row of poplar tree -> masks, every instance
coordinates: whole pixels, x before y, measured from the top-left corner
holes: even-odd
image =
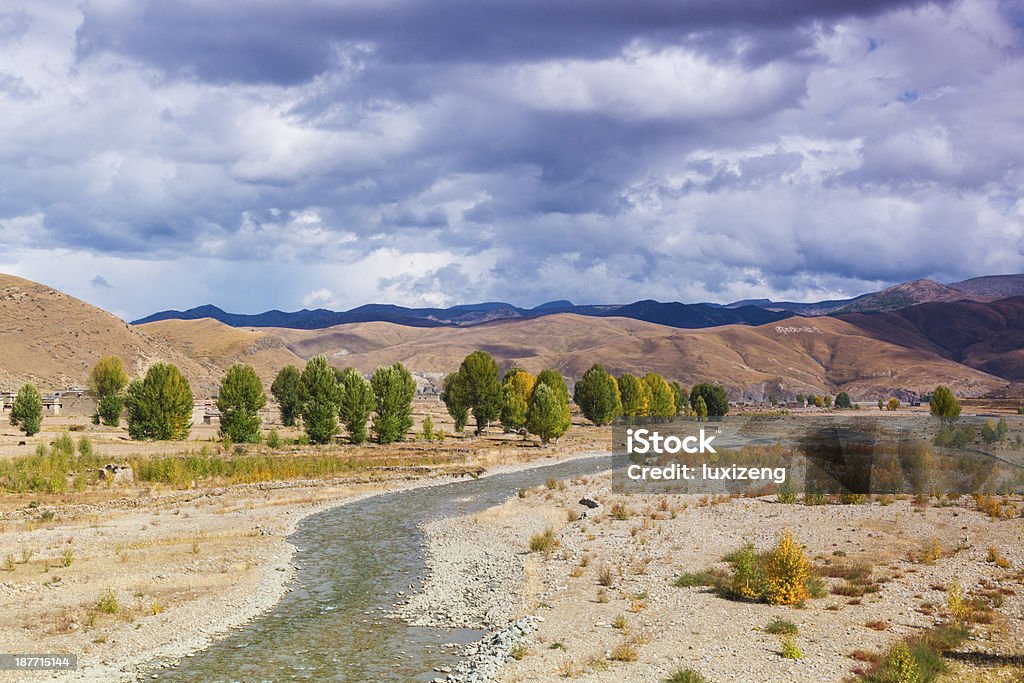
[[[535,377],[521,368],[513,367],[502,376],[494,357],[483,351],[475,351],[467,356],[458,370],[445,378],[441,396],[459,432],[466,425],[471,412],[479,435],[491,422],[500,421],[505,431],[524,431],[535,434],[545,443],[563,434],[570,424],[569,394],[563,377],[554,369],[544,369]],[[718,384],[698,384],[688,391],[677,382],[669,382],[654,372],[640,377],[625,373],[616,379],[598,363],[586,371],[574,388],[573,399],[585,417],[596,425],[604,425],[621,416],[631,419],[644,418],[670,418],[680,415],[699,419],[725,416],[729,407],[725,389]]]
[[[302,369],[289,365],[281,369],[270,387],[286,427],[301,423],[311,443],[328,443],[343,425],[352,443],[364,443],[371,432],[375,441],[382,444],[404,440],[413,424],[412,403],[417,386],[409,370],[401,362],[377,368],[368,381],[355,368],[333,369],[323,355],[311,358]],[[571,424],[568,388],[559,371],[547,368],[535,376],[517,366],[502,374],[495,359],[485,351],[474,351],[465,358],[457,371],[445,377],[441,397],[460,432],[472,415],[478,436],[492,422],[499,421],[507,432],[534,433],[545,444],[563,435]],[[124,413],[132,439],[179,440],[187,438],[191,425],[194,400],[189,382],[173,363],[153,363],[143,377],[130,381],[120,357],[106,355],[90,370],[89,387],[98,400],[95,422],[117,427]],[[658,374],[613,376],[595,363],[575,385],[573,398],[587,419],[599,426],[618,418],[671,418],[678,414],[699,419],[727,414],[729,404],[722,386],[700,383],[687,392],[678,382],[668,382]],[[259,412],[268,402],[261,380],[253,368],[236,363],[223,376],[217,398],[222,435],[237,443],[260,441],[262,425]],[[41,397],[34,386],[26,383],[16,395],[10,419],[30,436],[39,431],[42,417]]]

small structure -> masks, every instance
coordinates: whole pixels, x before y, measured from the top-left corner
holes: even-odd
[[[42,396],[42,405],[44,412],[54,416],[59,415],[62,407],[62,402],[59,394],[55,393]]]

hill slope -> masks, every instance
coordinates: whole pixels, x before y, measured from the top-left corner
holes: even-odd
[[[1024,295],[987,303],[964,301],[949,303],[927,303],[888,313],[873,315],[843,315],[841,319],[864,330],[875,337],[895,344],[932,351],[937,354],[976,369],[1012,380],[1024,380]]]
[[[1005,381],[959,364],[928,349],[912,348],[873,338],[869,332],[847,322],[830,318],[791,318],[781,323],[761,326],[732,325],[700,330],[682,330],[632,319],[558,314],[540,318],[497,322],[465,328],[416,328],[380,322],[345,324],[325,330],[237,330],[206,320],[202,338],[209,349],[238,348],[271,336],[302,360],[323,352],[335,366],[353,366],[366,373],[378,366],[401,360],[413,371],[443,373],[453,371],[467,353],[480,348],[494,355],[504,369],[516,364],[533,372],[551,366],[576,379],[592,364],[599,361],[614,373],[655,371],[689,385],[698,381],[721,381],[735,398],[762,400],[770,393],[791,397],[797,393],[847,390],[858,399],[872,399],[908,391],[924,392],[941,383],[951,384],[960,395],[979,395],[1006,385]],[[197,338],[187,321],[167,321],[141,326],[150,333],[168,339]],[[193,348],[193,352],[226,366],[245,358],[220,356],[217,351]],[[225,342],[242,332],[246,343]]]
[[[35,382],[42,392],[84,383],[89,369],[102,355],[112,354],[120,356],[131,374],[141,373],[153,361],[164,360],[177,364],[189,378],[196,389],[206,392],[217,379],[217,370],[213,365],[195,361],[166,343],[104,311],[49,287],[13,276],[0,274],[0,387],[13,391],[25,381]]]

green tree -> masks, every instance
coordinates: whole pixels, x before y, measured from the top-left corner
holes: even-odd
[[[949,387],[945,385],[939,385],[932,393],[929,405],[931,415],[938,417],[944,422],[951,422],[955,421],[960,417],[961,411],[961,405]]]
[[[341,420],[349,434],[350,441],[354,444],[363,443],[367,437],[367,423],[375,405],[373,390],[369,382],[354,367],[345,367],[338,375],[338,380],[342,388],[342,397],[339,413]]]
[[[503,427],[506,432],[520,431],[525,425],[528,406],[536,381],[533,375],[520,368],[513,368],[503,377],[501,392],[501,410],[500,419]]]
[[[39,432],[42,420],[42,399],[36,387],[30,383],[25,383],[19,390],[13,402],[9,418],[10,424],[19,428],[28,436],[32,436]]]
[[[800,393],[795,394],[795,399],[798,405],[802,407],[805,405],[805,398],[804,394]]]
[[[643,377],[643,381],[650,393],[649,416],[660,418],[670,418],[676,415],[675,397],[671,387],[660,374],[648,373]]]
[[[277,375],[271,386],[271,392],[278,404],[282,423],[286,426],[294,426],[297,418],[301,416],[302,392],[301,372],[295,366],[289,365],[282,368]]]
[[[534,389],[527,412],[527,420],[526,425],[529,432],[538,436],[544,445],[562,435],[566,429],[564,415],[568,410],[568,405],[549,384],[538,382]]]
[[[901,406],[901,402],[898,398],[892,397],[887,401],[886,405],[887,411],[895,411]]]
[[[835,405],[837,409],[852,409],[853,405],[848,392],[842,391],[837,394],[835,401]]]
[[[463,378],[458,372],[448,374],[445,378],[440,396],[454,422],[455,432],[462,432],[468,421],[469,410]]]
[[[343,390],[325,355],[318,355],[308,360],[300,376],[300,412],[305,430],[311,443],[322,444],[330,442],[338,429],[338,417],[343,397]]]
[[[685,414],[688,401],[689,392],[678,381],[673,381],[669,383],[673,393],[673,398],[675,407],[676,415]]]
[[[708,408],[703,396],[698,396],[694,406],[693,407],[697,417],[698,421],[704,421],[708,416]]]
[[[690,398],[691,406],[696,410],[696,401],[698,397],[703,398],[707,409],[707,417],[718,418],[725,416],[728,412],[729,408],[728,398],[723,386],[716,384],[702,383],[696,385],[691,389]]]
[[[618,385],[614,377],[599,364],[594,364],[583,375],[574,387],[574,400],[585,417],[596,425],[605,425],[610,423],[615,417],[621,413],[622,408]]]
[[[262,422],[258,412],[267,404],[267,398],[260,378],[252,367],[241,364],[235,364],[229,368],[220,385],[217,403],[218,408],[221,413],[220,424],[220,433],[236,443],[254,443],[259,441]]]
[[[883,410],[885,405],[884,400],[885,399],[879,398],[877,402],[877,407],[878,405],[879,410]]]
[[[827,394],[822,396],[822,400],[825,408],[831,408],[833,401],[831,395]]]
[[[370,380],[376,403],[376,413],[373,419],[372,428],[377,437],[379,443],[384,444],[404,440],[413,423],[412,412],[412,403],[416,389],[416,384],[410,372],[400,362],[389,366],[376,368]]]
[[[620,392],[622,415],[631,419],[646,417],[648,415],[650,400],[649,389],[638,377],[628,374],[624,374],[617,380]]]
[[[559,404],[562,408],[562,414],[561,431],[558,435],[565,432],[571,426],[571,414],[569,406],[569,395],[567,387],[563,377],[558,371],[549,368],[541,371],[537,376],[534,392],[536,390],[536,386],[542,384],[547,385],[554,392]]]
[[[480,435],[488,424],[500,416],[502,400],[501,374],[497,364],[491,355],[484,351],[473,351],[464,359],[458,372],[461,378],[462,398],[472,412],[476,425],[476,434]]]
[[[128,432],[132,439],[171,440],[184,440],[189,434],[193,409],[193,395],[188,381],[174,364],[158,362],[149,367],[143,379],[134,379],[128,387],[125,405],[127,410]]]
[[[90,390],[98,398],[97,415],[106,426],[118,426],[124,403],[123,392],[129,381],[128,374],[120,357],[109,355],[101,358],[91,370],[89,375],[88,382]]]

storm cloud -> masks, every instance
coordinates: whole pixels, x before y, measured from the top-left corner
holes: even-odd
[[[0,16],[0,270],[40,279],[128,317],[209,302],[242,312],[317,304],[344,308],[371,301],[439,305],[499,299],[526,306],[561,297],[584,303],[657,299],[726,301],[751,296],[802,299],[849,295],[919,276],[947,280],[1024,270],[1023,148],[1024,8],[1020,2],[633,2],[602,0],[588,3],[431,1],[250,3],[90,0],[77,5],[31,3]]]

